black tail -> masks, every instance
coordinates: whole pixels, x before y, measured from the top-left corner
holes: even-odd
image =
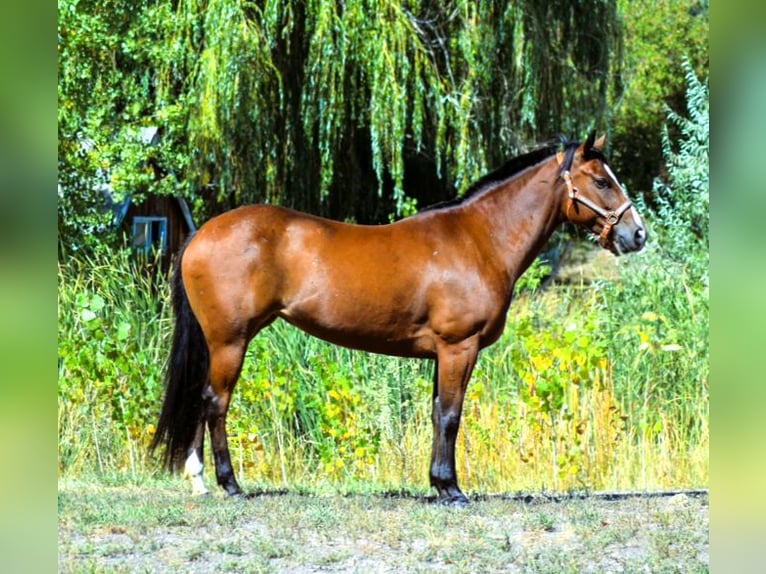
[[[150,448],[152,452],[161,444],[165,444],[164,463],[171,471],[180,468],[186,459],[203,411],[203,389],[207,382],[209,366],[209,354],[208,347],[199,323],[193,313],[184,287],[181,271],[181,262],[186,246],[179,253],[172,281],[172,300],[175,322],[171,351],[168,361],[165,379],[166,392],[155,434]]]

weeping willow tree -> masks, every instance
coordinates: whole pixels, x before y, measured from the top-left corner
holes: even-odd
[[[168,40],[169,58],[160,75],[159,115],[169,120],[171,137],[186,148],[189,161],[183,177],[211,213],[247,202],[272,201],[319,213],[365,221],[379,221],[391,213],[402,214],[416,198],[422,205],[459,193],[484,171],[531,143],[562,133],[578,136],[591,126],[604,125],[610,76],[619,53],[619,34],[615,1],[442,2],[387,0],[331,0],[285,1],[181,0],[176,7],[175,24]]]
[[[607,94],[620,53],[620,34],[615,0],[432,1],[372,0],[145,0],[132,3],[116,0],[61,0],[75,14],[94,9],[87,28],[77,28],[80,19],[68,16],[64,39],[90,33],[94,24],[115,30],[109,47],[119,68],[124,30],[139,27],[154,38],[151,43],[130,45],[144,56],[114,82],[107,102],[96,116],[129,126],[159,125],[163,143],[153,151],[156,164],[178,181],[174,188],[193,200],[199,220],[242,203],[267,201],[335,217],[373,223],[411,211],[415,200],[421,206],[457,195],[481,174],[526,147],[561,133],[579,138],[590,127],[605,127]],[[106,131],[98,122],[77,126],[113,143],[112,149],[126,149],[114,124]],[[117,93],[128,77],[143,88],[139,102],[125,102]],[[86,59],[94,47],[85,42],[79,55]]]

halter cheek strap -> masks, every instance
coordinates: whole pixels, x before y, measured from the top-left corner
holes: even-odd
[[[586,197],[580,195],[579,189],[573,186],[571,176],[569,171],[565,170],[561,175],[567,185],[569,201],[567,208],[567,215],[571,208],[576,202],[580,202],[600,216],[604,218],[605,222],[601,233],[599,237],[599,244],[603,247],[607,246],[612,227],[618,223],[623,215],[632,205],[631,201],[627,200],[619,207],[615,210],[606,210],[597,205]]]

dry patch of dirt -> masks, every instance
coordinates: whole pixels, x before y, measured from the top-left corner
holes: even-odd
[[[444,508],[428,498],[379,496],[314,496],[295,494],[263,494],[247,500],[230,500],[217,495],[193,499],[172,488],[59,488],[59,572],[155,572],[159,571],[212,572],[564,572],[707,571],[709,562],[707,493],[683,493],[672,496],[565,499],[557,501],[544,498],[478,497],[465,509]]]

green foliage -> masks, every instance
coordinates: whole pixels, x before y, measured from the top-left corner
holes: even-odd
[[[604,324],[605,334],[610,339],[609,354],[614,370],[615,387],[619,394],[630,434],[645,441],[641,449],[641,483],[646,483],[650,445],[659,445],[670,435],[685,444],[698,444],[707,431],[709,416],[709,304],[707,290],[693,270],[694,266],[678,265],[655,248],[625,260],[621,266],[620,283],[603,285],[604,300],[608,302]],[[677,464],[688,464],[687,455],[681,455]]]
[[[690,66],[686,64],[688,118],[668,110],[668,119],[681,135],[677,144],[670,139],[669,130],[664,130],[663,147],[668,168],[667,178],[655,180],[657,210],[641,207],[649,223],[649,245],[645,251],[622,261],[621,283],[607,286],[607,296],[619,299],[624,304],[612,316],[615,325],[622,325],[614,331],[615,349],[638,343],[638,352],[635,357],[625,357],[619,362],[626,375],[626,392],[637,400],[640,396],[647,409],[641,411],[644,426],[660,424],[661,412],[656,409],[656,404],[700,405],[701,411],[690,409],[682,415],[690,420],[707,417],[709,361],[708,339],[709,329],[709,161],[708,83],[699,80]],[[633,318],[627,322],[619,313],[629,309]]]
[[[658,236],[657,241],[664,254],[678,264],[691,266],[703,285],[707,285],[709,257],[708,251],[709,231],[709,94],[707,81],[699,80],[688,62],[684,64],[687,86],[687,117],[668,109],[668,120],[674,132],[679,134],[677,141],[672,141],[668,127],[663,130],[662,145],[668,176],[654,181],[654,190],[658,207],[654,229]]]
[[[59,239],[66,246],[86,242],[102,200],[99,189],[107,185],[115,194],[182,193],[195,208],[198,221],[245,202],[279,203],[342,219],[376,223],[408,212],[414,199],[423,206],[452,197],[483,173],[535,141],[546,140],[557,132],[579,134],[604,119],[609,79],[620,52],[615,1],[592,0],[578,5],[563,1],[479,2],[456,0],[446,3],[352,0],[338,4],[335,0],[242,2],[234,0],[181,1],[63,0],[59,6]],[[140,127],[160,127],[160,145],[150,147],[137,137]]]
[[[709,99],[707,81],[699,80],[691,62],[682,63],[686,87],[686,116],[665,107],[670,125],[662,130],[661,144],[667,171],[666,177],[654,181],[653,208],[637,201],[649,225],[649,244],[644,252],[621,260],[619,283],[602,283],[605,315],[604,327],[609,341],[609,355],[629,434],[642,438],[640,476],[645,485],[651,456],[647,445],[660,444],[669,434],[691,445],[706,434],[709,415],[709,302],[708,279],[709,253]]]
[[[623,302],[617,309],[609,305],[614,350],[638,346],[638,352],[632,357],[624,356],[619,363],[625,375],[622,392],[641,406],[632,415],[635,430],[645,436],[654,437],[667,430],[668,422],[665,409],[670,405],[677,409],[678,419],[687,423],[672,429],[681,436],[695,436],[702,428],[699,422],[708,419],[709,336],[709,94],[706,80],[700,80],[689,61],[682,63],[686,85],[686,116],[666,108],[669,125],[663,130],[661,143],[667,170],[666,176],[654,180],[654,208],[640,206],[649,223],[649,245],[644,252],[623,261],[620,284],[606,285],[605,296]]]
[[[599,334],[600,320],[597,314],[598,306],[592,303],[584,317],[568,308],[566,323],[559,320],[560,315],[533,305],[515,321],[512,328],[513,336],[511,343],[511,366],[519,397],[527,407],[524,415],[532,426],[549,428],[552,443],[553,487],[558,491],[558,480],[568,474],[583,481],[583,428],[586,423],[578,406],[587,394],[593,394],[596,381],[603,381],[605,370],[608,364],[607,343]],[[559,422],[570,423],[571,433],[559,435]]]
[[[689,426],[679,432],[699,428],[691,421],[708,420],[709,334],[709,252],[708,248],[709,230],[709,100],[707,82],[699,80],[689,63],[685,63],[688,118],[669,110],[668,119],[681,136],[675,144],[665,129],[662,143],[668,170],[666,180],[657,179],[654,186],[658,208],[646,212],[650,225],[650,245],[646,251],[625,261],[619,285],[610,286],[607,295],[617,297],[626,304],[619,311],[632,310],[633,318],[614,333],[617,350],[624,344],[639,342],[638,352],[634,358],[625,357],[622,362],[626,375],[626,392],[643,404],[637,424],[643,433],[656,434],[664,422],[661,407],[671,404],[678,408],[681,420],[689,421]],[[620,321],[620,314],[612,313],[613,321]]]
[[[58,392],[59,396],[59,467],[62,472],[70,468],[95,467],[103,471],[110,468],[135,472],[138,467],[143,468],[143,455],[162,389],[168,319],[165,306],[159,302],[167,296],[167,286],[163,281],[160,293],[142,262],[136,260],[127,249],[116,253],[72,257],[58,268],[59,298]]]
[[[154,174],[148,163],[159,150],[150,151],[139,135],[139,128],[158,124],[154,117],[155,107],[156,71],[167,54],[163,49],[167,23],[172,21],[172,4],[165,2],[110,0],[62,0],[58,6],[58,105],[59,243],[68,250],[93,243],[93,233],[103,233],[110,221],[104,214],[105,205],[104,188],[109,187],[117,197],[151,191],[167,192],[168,182]]]
[[[435,64],[421,45],[416,26],[400,2],[377,2],[351,1],[341,7],[334,2],[318,1],[308,5],[307,26],[313,33],[308,53],[306,85],[303,90],[303,127],[311,142],[315,139],[320,151],[321,196],[326,197],[333,182],[338,150],[348,129],[348,122],[369,127],[372,164],[378,183],[378,193],[382,194],[386,171],[393,181],[393,197],[397,214],[401,213],[405,198],[403,189],[405,136],[414,136],[416,146],[422,145],[426,110],[440,105],[440,82]],[[435,86],[437,90],[428,90],[426,86]]]
[[[620,174],[630,188],[646,194],[651,188],[654,177],[659,173],[662,163],[661,135],[667,106],[675,110],[683,109],[686,71],[683,62],[688,61],[699,76],[708,69],[709,3],[703,0],[620,0],[618,4],[623,28],[624,57],[611,96],[613,111],[611,119],[613,162],[620,167]]]
[[[298,442],[304,445],[305,464],[318,465],[327,476],[337,480],[366,476],[375,462],[382,439],[390,443],[402,440],[403,427],[414,412],[414,391],[420,397],[429,385],[423,372],[428,366],[418,362],[405,363],[392,357],[366,355],[330,345],[309,336],[280,321],[268,329],[251,343],[243,369],[239,391],[243,397],[232,406],[230,430],[233,444],[254,448],[248,452],[240,451],[243,466],[279,476],[287,483],[285,472],[287,451]],[[277,446],[273,457],[264,452],[264,444]]]
[[[520,293],[528,290],[533,291],[537,290],[540,286],[545,278],[549,276],[552,270],[552,266],[547,261],[544,257],[537,257],[524,273],[517,281],[515,287],[515,292]]]
[[[423,153],[433,158],[433,169],[462,190],[487,168],[487,156],[496,164],[529,137],[547,137],[556,130],[579,128],[603,113],[610,60],[602,46],[614,43],[615,8],[611,3],[593,2],[587,12],[598,11],[601,23],[598,39],[568,22],[586,15],[565,2],[515,4],[458,2],[440,7],[390,1],[384,2],[317,0],[305,5],[267,1],[261,10],[230,2],[217,2],[204,9],[182,3],[183,25],[176,33],[185,38],[200,27],[213,46],[249,32],[251,41],[210,58],[198,58],[193,47],[185,48],[186,67],[174,68],[192,100],[185,129],[206,139],[191,145],[192,169],[205,184],[217,186],[219,207],[250,201],[272,200],[325,214],[334,203],[345,209],[335,217],[378,222],[386,212],[363,211],[383,199],[401,216],[407,199],[404,187],[408,159]],[[429,203],[444,198],[420,189],[409,191]],[[551,52],[561,53],[562,69],[550,74]],[[227,18],[211,18],[210,10],[227,10]],[[245,68],[241,65],[250,52],[257,61]],[[550,35],[550,28],[561,28],[562,36]],[[484,58],[486,53],[497,53],[497,61]],[[521,107],[520,93],[531,98]],[[242,137],[247,146],[230,145]],[[586,74],[595,81],[578,81]],[[206,157],[195,152],[209,149]]]

